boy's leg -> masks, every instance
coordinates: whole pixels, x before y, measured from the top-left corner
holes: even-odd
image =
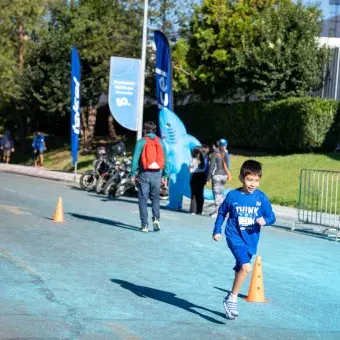
[[[232,290],[232,294],[237,296],[239,293],[246,278],[252,270],[251,261],[252,256],[245,247],[230,247],[230,249],[235,258],[236,262],[236,264],[234,268],[233,268],[235,272],[235,276]]]
[[[6,150],[5,153],[5,160],[6,164],[9,164],[11,152],[10,150]]]
[[[43,152],[41,152],[39,154],[40,160],[40,164],[43,168],[44,164],[44,156]]]
[[[38,149],[36,156],[37,154],[37,166],[40,167],[41,165],[41,155],[39,150]]]
[[[235,272],[235,276],[232,288],[232,290],[223,301],[227,317],[231,319],[238,317],[237,298],[240,291],[246,278],[251,273],[252,269],[251,263],[250,263],[252,256],[245,247],[240,247],[234,248],[230,247],[231,250],[236,260],[236,264],[234,268]]]
[[[244,282],[247,277],[252,271],[252,267],[250,263],[246,263],[242,265],[239,271],[235,271],[235,276],[231,293],[236,296],[239,294]]]

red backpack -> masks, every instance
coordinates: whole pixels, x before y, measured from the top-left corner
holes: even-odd
[[[164,153],[162,146],[158,137],[153,138],[152,140],[151,138],[146,136],[147,137],[143,137],[146,141],[145,145],[142,152],[141,158],[141,162],[144,169],[145,170],[162,170],[164,167],[165,160]]]

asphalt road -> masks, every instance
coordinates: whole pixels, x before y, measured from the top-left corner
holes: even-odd
[[[261,237],[259,251],[263,261],[265,291],[269,304],[248,303],[239,299],[239,320],[231,321],[225,319],[222,300],[232,283],[234,262],[225,242],[216,243],[211,240],[213,221],[209,218],[162,210],[161,232],[140,233],[139,229],[138,207],[135,200],[123,198],[114,202],[62,183],[0,172],[0,339],[251,339],[340,339],[340,243],[311,236],[292,233],[276,228],[265,228]],[[51,219],[59,196],[63,198],[66,223],[55,224]],[[247,294],[249,280],[241,293]]]

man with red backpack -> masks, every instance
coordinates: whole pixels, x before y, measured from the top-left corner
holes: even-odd
[[[151,203],[152,201],[153,227],[154,231],[160,231],[160,194],[161,184],[165,183],[168,176],[168,168],[165,145],[161,139],[156,136],[156,126],[154,122],[150,121],[144,123],[143,128],[143,138],[137,141],[132,162],[131,177],[131,181],[135,183],[135,175],[138,168],[138,182],[137,180],[139,208],[141,223],[141,231],[148,232],[148,219],[147,202],[150,197]]]

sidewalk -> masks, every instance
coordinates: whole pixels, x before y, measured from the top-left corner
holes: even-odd
[[[19,165],[7,164],[0,163],[0,171],[35,177],[78,184],[81,176],[80,173],[76,175],[72,173],[32,167]],[[274,225],[276,227],[288,230],[292,230],[293,226],[295,231],[312,234],[319,236],[322,236],[326,228],[314,225],[302,224],[297,223],[298,219],[297,209],[278,205],[273,205],[273,209],[276,215],[277,220]],[[208,217],[214,210],[214,203],[211,201],[205,201],[204,214]],[[184,210],[189,211],[190,199],[184,197],[183,204]],[[161,204],[164,206],[167,204]]]
[[[32,166],[28,166],[9,164],[0,163],[0,171],[30,176],[60,181],[70,182],[74,182],[78,183],[81,175],[68,172],[64,172],[51,170],[43,168],[36,168]]]

